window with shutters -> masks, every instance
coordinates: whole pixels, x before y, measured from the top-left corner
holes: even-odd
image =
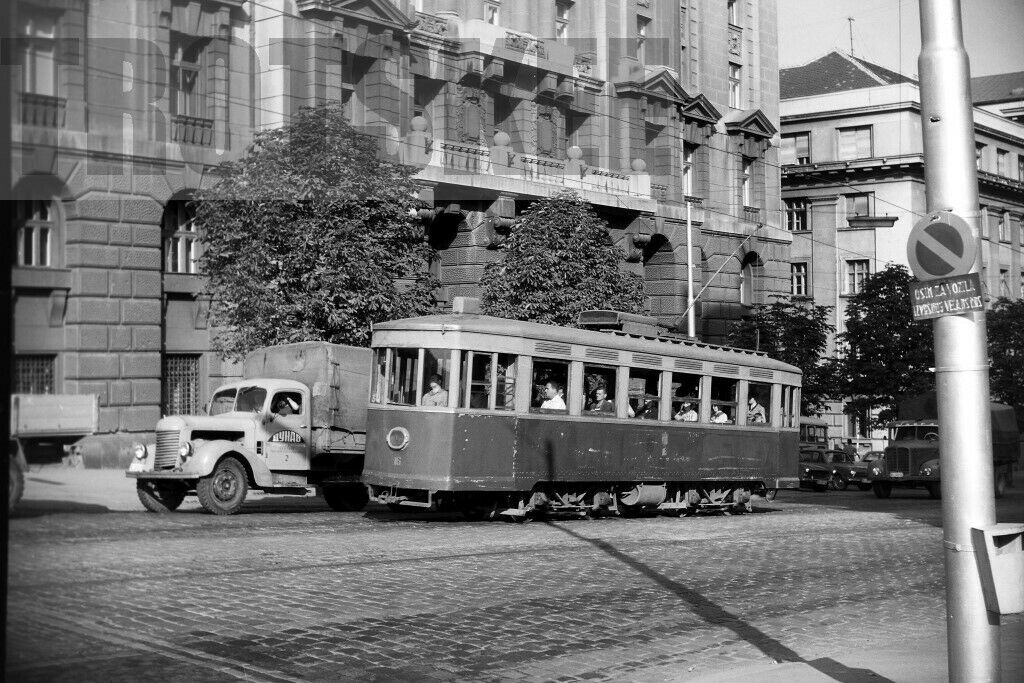
[[[791,164],[806,164],[810,163],[810,157],[809,148],[810,140],[809,133],[796,133],[782,136],[781,140],[780,157],[780,163],[784,165]]]
[[[1007,150],[997,149],[996,154],[996,173],[1001,176],[1010,177],[1010,163],[1009,158],[1010,154]]]
[[[874,193],[858,193],[852,194],[844,195],[845,209],[846,218],[860,216],[870,216],[874,215]]]
[[[872,126],[862,126],[861,127],[845,128],[838,129],[838,160],[850,160],[868,158],[872,157]]]

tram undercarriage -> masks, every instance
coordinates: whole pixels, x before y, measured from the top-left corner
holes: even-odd
[[[752,511],[751,497],[756,494],[771,500],[776,490],[767,488],[761,481],[728,482],[711,482],[609,483],[576,483],[550,482],[538,483],[531,491],[511,492],[435,491],[369,485],[371,499],[396,510],[408,507],[442,511],[460,511],[471,519],[503,519],[519,522],[546,516],[610,516],[631,517],[647,515],[691,516],[700,513],[734,514]]]

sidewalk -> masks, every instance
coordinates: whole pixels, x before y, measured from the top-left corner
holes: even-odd
[[[892,681],[903,683],[927,683],[948,680],[946,643],[943,637],[931,639],[908,639],[897,646],[875,647],[854,650],[839,642],[831,657],[808,662],[783,662],[727,663],[718,671],[692,671],[681,673],[678,667],[653,666],[631,679],[638,681],[699,681],[703,683],[726,683],[744,678],[769,683],[811,683],[821,681],[841,681],[845,683]],[[136,495],[134,479],[128,479],[122,470],[69,468],[63,465],[33,465],[27,474],[24,498],[14,514],[14,518],[63,513],[132,512],[145,513]],[[1002,681],[1024,681],[1024,615],[1003,616],[1000,628]],[[269,496],[251,491],[252,500],[287,500],[289,506],[299,505],[313,509],[328,509],[318,497]],[[181,509],[199,509],[195,496],[187,498]],[[267,512],[272,512],[275,506],[267,505]]]

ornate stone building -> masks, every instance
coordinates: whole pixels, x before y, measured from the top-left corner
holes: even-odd
[[[209,352],[208,305],[195,263],[199,245],[186,202],[194,191],[212,181],[211,169],[242,154],[254,130],[282,125],[299,106],[327,100],[346,102],[353,125],[379,138],[381,153],[418,167],[427,236],[440,251],[441,301],[478,293],[479,278],[518,214],[532,201],[570,187],[597,208],[626,254],[622,267],[644,275],[652,315],[678,325],[686,312],[687,215],[692,225],[699,337],[721,342],[731,321],[774,293],[788,291],[790,234],[782,228],[778,164],[778,94],[775,0],[212,0],[11,0],[2,10],[16,34],[12,83],[12,186],[8,228],[13,311],[13,389],[26,392],[98,394],[101,434],[84,449],[88,464],[123,463],[125,444],[153,427],[160,414],[195,409],[232,369]]]

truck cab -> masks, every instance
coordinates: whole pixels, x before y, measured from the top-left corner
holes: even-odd
[[[332,509],[359,510],[367,503],[366,488],[358,483],[365,444],[365,403],[368,392],[369,350],[316,342],[308,342],[264,348],[255,353],[259,363],[247,359],[243,375],[256,375],[223,385],[214,392],[202,415],[179,415],[164,417],[156,425],[156,444],[136,444],[127,476],[136,479],[140,500],[149,511],[160,512],[176,509],[187,495],[194,492],[205,509],[216,514],[231,514],[239,510],[250,487],[270,493],[304,494],[317,486]],[[344,355],[352,371],[344,372],[334,360]],[[257,376],[261,370],[277,376]]]
[[[888,498],[894,486],[907,488],[924,487],[933,499],[941,496],[939,472],[939,428],[937,420],[920,419],[916,420],[898,420],[887,425],[888,445],[884,450],[884,457],[874,462],[871,469],[872,489],[878,498]]]

